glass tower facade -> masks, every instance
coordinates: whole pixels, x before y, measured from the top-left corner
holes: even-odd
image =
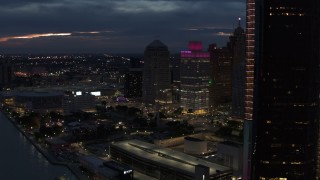
[[[210,69],[210,53],[202,51],[202,43],[197,41],[190,41],[189,44],[189,51],[181,51],[180,55],[181,57],[180,69],[181,89],[181,106],[188,110],[192,111],[194,113],[199,114],[203,114],[208,112],[209,106],[209,91]]]
[[[319,121],[319,91],[320,73],[319,69],[320,39],[320,0],[247,0],[247,6],[247,57],[246,120],[253,120],[252,133],[252,163],[247,170],[252,179],[277,179],[281,180],[294,179],[317,179],[317,168]]]

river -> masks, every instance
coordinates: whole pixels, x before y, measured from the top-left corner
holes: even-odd
[[[75,180],[77,179],[67,167],[63,166],[59,166],[50,164],[44,156],[40,153],[37,150],[26,138],[25,136],[21,134],[11,122],[0,112],[0,176],[0,180],[54,180],[56,177],[63,176],[70,180]]]

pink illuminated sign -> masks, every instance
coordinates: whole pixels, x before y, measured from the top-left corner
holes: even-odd
[[[188,47],[190,51],[202,51],[203,47],[202,46],[202,42],[198,41],[190,41]]]
[[[181,51],[181,53],[180,53],[182,58],[209,58],[210,56],[211,55],[207,52],[199,52],[185,51]]]

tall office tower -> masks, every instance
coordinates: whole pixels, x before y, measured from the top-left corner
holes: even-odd
[[[145,104],[165,104],[172,103],[171,86],[170,84],[171,82],[170,64],[168,47],[158,40],[155,40],[146,47],[144,54],[143,82],[143,100]]]
[[[209,108],[209,92],[210,70],[210,53],[202,51],[202,43],[198,41],[190,41],[189,44],[189,51],[181,51],[180,58],[181,58],[180,69],[181,91],[181,98],[180,102],[183,107],[187,110],[191,111],[198,114],[207,113]]]
[[[247,174],[244,179],[281,179],[285,180],[298,179],[316,179],[317,175],[318,147],[319,109],[320,57],[320,0],[248,0],[247,5],[247,45],[246,110],[246,117],[247,121],[253,120],[252,127],[252,151],[252,157],[243,157],[251,159],[246,165]],[[250,145],[250,137],[245,135],[245,140],[249,140],[246,145]],[[245,126],[250,127],[251,123],[246,122]]]
[[[216,107],[219,105],[229,102],[231,102],[232,96],[232,70],[233,52],[230,42],[229,44],[228,42],[227,47],[219,48],[214,44],[209,45],[210,58],[212,69],[211,73],[211,77],[212,81],[210,87],[210,107]]]
[[[2,59],[0,56],[0,90],[5,87],[9,86],[12,82],[13,78],[13,65],[6,59]]]
[[[241,26],[241,22],[239,18],[239,23],[238,27],[234,30],[233,36],[230,37],[233,54],[232,81],[232,115],[237,118],[243,119],[244,117],[244,108],[245,86],[245,46],[246,48],[245,41],[245,32],[243,28]]]

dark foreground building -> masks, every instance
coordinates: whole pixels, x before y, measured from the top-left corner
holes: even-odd
[[[250,138],[245,136],[245,140],[249,140],[248,147],[252,147],[252,161],[247,163],[245,179],[258,179],[265,180],[276,179],[280,180],[303,179],[317,179],[317,167],[319,120],[319,89],[320,73],[319,69],[320,15],[320,0],[247,0],[247,54],[246,117],[248,121],[253,120],[252,127],[252,146],[250,146]],[[244,127],[250,127],[248,122]],[[247,128],[245,135],[249,132]]]

